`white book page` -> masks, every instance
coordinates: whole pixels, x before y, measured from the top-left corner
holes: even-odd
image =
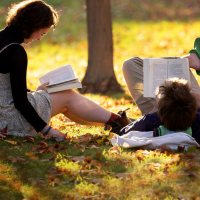
[[[148,59],[144,59],[143,62],[143,77],[144,75],[143,82],[144,91],[144,95],[146,98],[149,94],[149,84],[150,80],[149,76],[150,72],[149,73],[150,69],[149,65],[149,61]]]
[[[183,78],[189,81],[190,82],[189,65],[188,59],[186,58],[182,58],[178,59],[170,60],[168,62],[168,78],[178,77],[179,78]]]
[[[165,79],[167,79],[167,61],[166,59],[154,58],[149,58],[151,59],[147,59],[149,63],[149,80],[148,91],[145,91],[147,87],[144,86],[144,96],[147,97],[155,97],[155,92],[157,87],[164,82]],[[144,64],[145,66],[145,61]],[[145,80],[144,83],[145,85]]]
[[[71,66],[70,65],[66,65],[66,66],[61,67],[49,72],[43,76],[39,79],[41,83],[42,84],[48,82],[49,82],[49,85],[57,84],[60,83],[71,80],[76,79],[75,73],[74,72]]]

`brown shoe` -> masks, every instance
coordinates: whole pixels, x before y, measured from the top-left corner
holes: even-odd
[[[107,123],[106,122],[105,129],[106,130],[110,129],[107,127],[111,127],[111,130],[110,131],[115,133],[119,135],[120,134],[120,130],[124,127],[130,123],[131,123],[131,120],[127,117],[126,113],[126,109],[125,111],[120,111],[118,112],[119,116],[120,117],[116,119],[111,122]]]

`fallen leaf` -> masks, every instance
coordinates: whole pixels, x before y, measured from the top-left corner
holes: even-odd
[[[117,178],[122,179],[126,178],[130,179],[131,177],[131,173],[118,173],[114,176]]]
[[[37,187],[40,186],[44,187],[46,185],[46,181],[41,179],[39,180],[35,180],[35,182],[32,182],[32,185],[37,186]]]
[[[27,156],[32,160],[38,160],[38,157],[32,152],[26,152],[25,155]]]
[[[49,178],[48,176],[48,182],[51,187],[55,187],[56,184],[57,186],[60,181],[57,177],[50,176]]]
[[[54,161],[55,159],[55,155],[54,155],[48,159],[50,160],[48,161]]]
[[[6,142],[13,145],[17,145],[17,141],[11,140],[3,140]]]
[[[117,155],[121,154],[121,148],[118,146],[114,146],[109,149],[109,153],[113,154],[117,154]]]
[[[102,179],[98,178],[93,178],[91,182],[94,184],[97,184],[98,185],[102,183]]]
[[[5,136],[4,134],[0,133],[0,139],[2,139],[6,138],[6,134]]]
[[[35,140],[34,138],[30,136],[26,136],[24,139],[24,142],[29,142],[33,143]]]
[[[9,156],[8,159],[10,161],[13,163],[24,163],[26,160],[24,158],[18,157]]]
[[[77,144],[74,146],[77,148],[82,152],[84,152],[86,148],[85,145]]]
[[[85,158],[85,156],[74,156],[70,159],[74,162],[83,162]]]
[[[43,141],[42,140],[39,144],[41,148],[47,148],[48,146],[49,145],[45,142]]]
[[[59,149],[60,146],[57,142],[54,146],[55,149]]]
[[[187,174],[188,177],[192,179],[196,179],[194,178],[198,179],[199,177],[198,173],[192,172],[193,171],[188,171]]]
[[[47,159],[40,159],[41,162],[49,162],[51,160]]]
[[[79,171],[83,174],[90,174],[91,177],[91,175],[95,175],[99,174],[97,170],[95,169],[82,169]]]
[[[92,158],[88,156],[87,155],[84,159],[85,162],[90,163],[91,163],[92,159]]]
[[[32,151],[36,152],[40,154],[47,153],[49,152],[54,153],[55,152],[55,148],[52,146],[48,147],[50,146],[45,142],[43,141],[39,143],[40,144],[32,147]]]
[[[103,167],[102,163],[96,160],[91,160],[91,165],[96,168],[100,171],[102,168]]]
[[[86,148],[95,149],[99,149],[100,147],[95,145],[94,143],[93,145],[92,145]]]
[[[65,123],[65,126],[75,126],[77,124],[74,122],[69,122]]]
[[[92,135],[88,133],[87,134],[77,137],[73,138],[73,141],[79,143],[86,143],[90,141],[91,141],[92,137]]]

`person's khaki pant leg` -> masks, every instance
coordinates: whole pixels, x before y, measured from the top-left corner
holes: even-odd
[[[200,94],[200,88],[198,83],[192,72],[190,70],[190,79],[192,91],[194,93]]]
[[[143,61],[141,58],[135,57],[125,61],[123,65],[123,73],[129,90],[133,99],[141,111],[143,115],[149,113],[154,112],[157,110],[155,104],[156,106],[156,102],[154,98],[149,98],[143,97]]]

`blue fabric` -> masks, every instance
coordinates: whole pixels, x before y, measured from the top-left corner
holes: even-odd
[[[127,133],[130,131],[136,130],[137,131],[153,131],[158,128],[162,124],[159,118],[157,113],[151,113],[153,114],[148,114],[137,120],[131,123],[122,129],[121,128],[120,135],[122,135]],[[200,109],[198,109],[195,120],[193,122],[191,127],[192,129],[192,137],[194,137],[196,141],[200,144]]]

